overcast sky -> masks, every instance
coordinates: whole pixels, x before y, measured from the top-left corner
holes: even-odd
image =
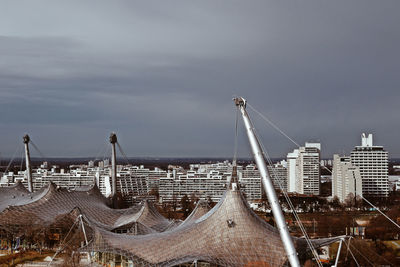
[[[234,148],[235,108],[231,100],[234,95],[240,95],[300,144],[309,141],[321,141],[323,157],[332,157],[333,152],[349,154],[354,146],[359,144],[361,132],[374,133],[375,144],[384,146],[392,157],[400,157],[400,105],[400,1],[396,0],[275,1],[81,1],[2,1],[0,6],[0,152],[2,157],[11,156],[18,147],[22,147],[22,137],[26,132],[47,157],[79,157],[100,155],[107,144],[110,132],[116,131],[120,142],[128,156],[163,156],[182,157],[187,156],[232,157]],[[251,116],[266,148],[272,157],[282,157],[296,147],[249,109]],[[239,156],[250,156],[248,142],[240,124]]]

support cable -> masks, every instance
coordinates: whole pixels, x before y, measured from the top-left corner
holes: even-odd
[[[291,138],[282,130],[275,124],[264,115],[260,112],[258,111],[252,106],[248,103],[245,104],[248,106],[263,119],[280,133],[297,146],[300,147],[300,145],[295,141]],[[400,229],[400,225],[395,222],[389,217],[385,214],[377,207],[375,206],[365,198],[363,196],[359,195],[357,196],[359,196],[367,202],[370,206],[374,208],[380,213],[397,227]],[[332,174],[332,171],[327,168],[326,166],[321,166],[325,169],[331,174]]]
[[[48,161],[48,157],[45,156],[38,147],[33,141],[31,138],[30,143],[34,149],[38,152],[42,160],[47,162],[48,164],[49,167],[51,164],[52,163]]]
[[[272,209],[285,250],[288,260],[292,266],[300,266],[298,255],[292,238],[289,233],[285,218],[278,200],[272,181],[268,175],[267,166],[262,150],[256,135],[254,131],[254,127],[252,123],[246,110],[246,100],[242,98],[234,98],[233,100],[235,104],[239,109],[241,113],[246,130],[247,136],[250,144],[254,159],[260,172],[263,187],[267,194],[268,199]]]
[[[295,218],[298,223],[300,228],[311,251],[316,260],[317,263],[319,267],[322,267],[322,264],[316,251],[302,223],[300,218],[295,210],[293,205],[286,191],[283,187],[280,180],[276,179],[280,188],[283,193],[286,200],[290,207]],[[277,176],[273,167],[272,161],[264,146],[262,142],[260,141],[261,149],[265,159],[267,159],[268,163],[271,167],[271,168],[274,173],[274,177],[278,177]],[[258,139],[258,140],[261,140],[254,126],[254,132]]]
[[[361,257],[367,261],[367,262],[373,266],[375,266],[368,258],[363,255],[363,253],[362,253],[355,247],[353,246],[355,245],[349,245],[361,256],[363,256]],[[350,251],[351,253],[351,250]]]
[[[232,164],[234,165],[232,171],[232,175],[227,182],[226,186],[229,187],[232,181],[234,169],[234,166],[238,164],[236,164],[237,162],[238,138],[238,125],[239,115],[239,111],[240,110],[236,109],[235,123],[235,127],[234,144],[234,154]],[[238,181],[237,181],[238,183],[240,182]]]
[[[256,113],[265,121],[269,124],[280,133],[290,141],[298,147],[300,147],[300,145],[292,138],[281,129],[269,119],[264,115],[249,104],[247,102],[246,104]],[[326,166],[321,166],[325,169],[330,173],[332,174],[332,171],[327,168]],[[319,161],[318,164],[320,165]]]
[[[347,248],[345,259],[345,261],[347,261],[349,249],[349,245]],[[350,236],[348,242],[350,246],[350,242],[352,238],[352,236]]]
[[[397,227],[400,229],[400,225],[398,224],[394,221],[388,216],[384,213],[377,207],[370,202],[365,198],[364,197],[359,195],[363,200],[364,200],[370,205],[374,208],[381,214],[391,222]]]
[[[123,157],[127,164],[129,164],[129,161],[127,156],[121,146],[118,141],[116,142],[119,149],[119,150],[123,156]]]
[[[105,151],[104,149],[103,160],[105,160],[106,159],[109,154],[110,156],[111,150],[111,146],[107,145]]]
[[[280,180],[276,179],[282,192],[283,192],[285,199],[289,206],[298,224],[300,229],[304,236],[308,246],[309,246],[312,253],[315,258],[317,263],[319,267],[322,267],[322,264],[316,251],[316,250],[313,245],[300,218],[295,210],[295,209],[289,197],[286,192],[283,188]],[[275,177],[277,177],[276,173],[273,167],[272,162],[267,153],[263,151],[264,155],[266,154],[267,155],[267,159],[270,165]]]
[[[24,152],[22,149],[21,161],[20,165],[20,169],[18,170],[22,171],[23,164],[24,160]]]
[[[32,140],[31,138],[30,142],[33,147],[39,154],[43,160],[46,160],[47,159],[45,155],[39,150],[38,146],[36,146],[36,145]]]
[[[253,107],[249,104],[247,103],[250,108],[255,112],[262,118],[272,126],[279,132],[287,138],[292,142],[298,146],[299,146],[297,142],[296,142],[285,133],[277,126],[265,116],[259,112]],[[397,227],[400,229],[400,226],[384,213],[377,207],[370,202],[365,198],[363,196],[359,196],[363,199],[371,206],[377,210],[380,213]],[[285,190],[282,190],[281,181],[277,180],[281,189],[284,194],[284,195],[286,199],[286,195]],[[324,166],[321,167],[323,167],[327,170],[332,174],[331,170],[330,170]],[[349,250],[351,254],[350,246],[349,245],[348,248],[347,253]],[[300,228],[303,229],[303,226],[299,224]],[[264,152],[266,152],[265,148],[263,147]],[[272,167],[273,172],[276,172],[275,171]],[[295,218],[298,217],[296,213]],[[274,173],[275,177],[277,177],[275,173]],[[289,207],[290,205],[288,201]],[[360,253],[359,251],[360,255],[363,255]],[[267,160],[269,157],[268,155]],[[346,257],[347,259],[347,254]]]
[[[291,138],[277,126],[270,120],[268,118],[258,111],[248,103],[245,104],[248,106],[263,119],[273,127],[279,132],[292,142],[294,144],[298,147],[300,147],[300,146],[296,141]]]
[[[345,242],[344,242],[346,246],[348,249],[348,250],[353,258],[353,259],[355,262],[357,266],[358,267],[360,267],[360,265],[357,260],[350,248],[350,246]]]
[[[237,161],[238,145],[238,126],[239,114],[239,110],[237,107],[236,111],[235,122],[235,129],[234,146],[234,156],[233,160],[236,162]]]
[[[375,251],[369,247],[366,248],[373,253],[377,256],[378,256],[378,258],[384,261],[390,265],[394,265],[393,264],[377,253]],[[352,246],[358,253],[362,254],[354,245],[349,245]]]
[[[103,145],[104,146],[100,148],[100,149],[96,155],[95,159],[94,157],[94,162],[96,162],[98,160],[102,160],[101,155],[105,153],[105,150],[107,150],[108,145],[107,143]],[[104,157],[103,158],[104,160]]]
[[[17,146],[17,147],[11,159],[10,160],[9,164],[8,164],[4,173],[6,174],[8,171],[18,152],[20,148],[20,146]]]
[[[107,143],[103,145],[100,149],[96,155],[95,159],[93,160],[98,160],[102,159],[100,157],[104,152],[104,150],[106,150],[108,144]]]
[[[79,217],[80,219],[79,215],[75,220],[75,221],[69,230],[67,234],[64,238],[62,242],[61,242],[59,247],[49,262],[47,266],[50,266],[54,259],[63,249],[62,245],[64,244],[67,238],[77,223],[79,223]]]

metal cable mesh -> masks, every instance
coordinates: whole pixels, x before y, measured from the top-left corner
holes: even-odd
[[[88,249],[92,251],[98,251],[115,253],[115,250],[123,251],[125,256],[135,263],[138,259],[147,266],[155,265],[160,266],[172,266],[196,260],[200,260],[222,266],[244,266],[264,263],[268,266],[282,266],[286,261],[286,255],[278,232],[273,227],[266,223],[251,211],[239,191],[230,190],[225,194],[217,208],[197,220],[191,218],[181,226],[165,232],[139,236],[118,235],[99,228],[95,229],[95,237]]]
[[[136,206],[126,209],[113,209],[109,207],[109,201],[100,192],[98,188],[94,186],[85,191],[81,190],[68,191],[62,188],[58,188],[51,182],[48,186],[35,193],[29,193],[20,185],[8,188],[1,188],[1,199],[0,227],[4,229],[19,228],[23,228],[28,225],[35,225],[48,226],[61,216],[69,214],[72,210],[77,209],[93,224],[97,226],[111,231],[115,229],[123,230],[132,227],[133,224],[139,224],[139,228],[145,233],[157,231],[163,231],[169,228],[173,222],[169,221],[160,214],[153,205],[146,202]]]
[[[45,227],[62,227],[65,231],[71,228],[78,217],[82,216],[89,242],[82,250],[89,252],[93,259],[103,263],[113,261],[125,266],[172,266],[197,261],[201,261],[220,266],[282,266],[287,264],[287,257],[278,230],[257,216],[250,208],[239,190],[231,189],[227,191],[216,206],[211,211],[205,201],[200,201],[192,213],[184,222],[172,221],[165,218],[159,213],[152,203],[146,202],[128,209],[111,209],[107,199],[101,194],[96,186],[89,188],[71,191],[58,188],[53,183],[49,185],[36,193],[29,193],[20,185],[0,189],[0,229],[20,235],[30,226]],[[294,238],[297,251],[301,254],[305,254],[307,247],[305,240],[301,238]],[[312,240],[316,247],[337,241],[338,238]]]

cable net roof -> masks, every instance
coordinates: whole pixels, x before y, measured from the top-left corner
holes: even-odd
[[[265,222],[249,209],[240,192],[229,190],[218,204],[210,212],[196,220],[189,222],[184,226],[165,232],[139,236],[129,236],[116,234],[97,228],[94,240],[91,249],[97,251],[105,251],[112,252],[117,250],[133,260],[152,265],[171,266],[195,260],[200,260],[224,266],[244,266],[262,262],[267,263],[271,266],[282,266],[286,261],[286,255],[279,234],[276,229]]]
[[[81,215],[89,229],[89,245],[83,249],[92,252],[106,252],[117,255],[122,255],[136,264],[146,266],[172,266],[197,260],[207,262],[221,266],[281,266],[287,263],[287,257],[278,230],[256,215],[251,209],[240,191],[236,189],[228,189],[215,207],[210,210],[205,201],[200,201],[194,210],[183,223],[166,219],[157,210],[152,203],[146,201],[129,209],[113,209],[109,207],[109,200],[102,195],[96,186],[72,191],[56,187],[53,183],[35,193],[30,193],[18,183],[15,187],[0,188],[0,227],[9,231],[19,231],[29,225],[53,225],[60,222],[70,222]],[[292,237],[299,254],[304,254],[307,249],[306,241],[301,238]],[[337,241],[340,237],[312,240],[315,247],[322,246]],[[121,231],[125,234],[114,233]]]
[[[189,216],[185,219],[183,223],[182,223],[177,227],[183,227],[190,224],[195,222],[198,219],[204,215],[210,210],[210,206],[208,204],[205,200],[199,200],[195,208]]]
[[[89,248],[92,251],[108,252],[123,255],[136,263],[140,263],[146,266],[172,266],[197,260],[204,261],[222,266],[282,266],[288,261],[278,230],[267,223],[256,215],[248,206],[240,191],[229,190],[215,207],[207,213],[195,219],[204,207],[201,202],[184,223],[172,230],[163,232],[140,236],[129,236],[112,233],[96,227],[94,239]],[[296,249],[300,252],[305,252],[307,248],[305,240],[301,238],[294,238]],[[331,239],[313,240],[314,245],[319,246],[334,242],[338,238],[329,238]]]
[[[163,231],[174,225],[174,222],[168,220],[161,215],[153,205],[146,202],[136,206],[126,209],[113,209],[109,207],[109,200],[101,194],[97,186],[93,186],[84,190],[80,189],[71,191],[61,188],[57,188],[52,182],[48,186],[35,193],[30,193],[19,184],[13,187],[5,188],[1,188],[1,201],[0,226],[5,227],[23,227],[27,225],[41,225],[45,226],[51,224],[62,215],[66,215],[75,209],[79,209],[79,213],[84,214],[88,221],[97,226],[108,230],[119,229],[130,226],[134,223],[140,223],[144,225],[148,228],[145,232]]]
[[[8,187],[0,187],[0,212],[1,212],[5,209],[10,206],[24,205],[35,201],[41,198],[43,195],[45,189],[44,188],[34,193],[30,193],[23,185],[19,180],[15,185]]]

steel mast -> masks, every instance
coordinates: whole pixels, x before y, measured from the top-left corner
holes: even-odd
[[[260,143],[255,133],[254,128],[246,110],[246,101],[243,97],[233,98],[235,104],[241,112],[250,144],[253,154],[255,160],[261,176],[262,183],[272,210],[286,253],[291,266],[294,267],[300,267],[300,263],[297,254],[293,241],[289,233],[284,216],[282,211],[274,188],[270,177],[268,173],[267,168]]]
[[[27,134],[23,136],[23,141],[25,148],[25,152],[26,170],[26,174],[28,186],[28,190],[29,192],[33,192],[33,188],[32,173],[31,161],[30,157],[29,146],[30,138],[28,134]]]
[[[112,146],[112,156],[111,160],[112,160],[111,166],[112,164],[111,171],[111,176],[112,184],[111,186],[112,192],[111,196],[114,198],[116,196],[117,190],[117,181],[116,183],[117,175],[116,156],[116,152],[115,143],[117,143],[117,138],[116,133],[112,132],[109,139]]]

